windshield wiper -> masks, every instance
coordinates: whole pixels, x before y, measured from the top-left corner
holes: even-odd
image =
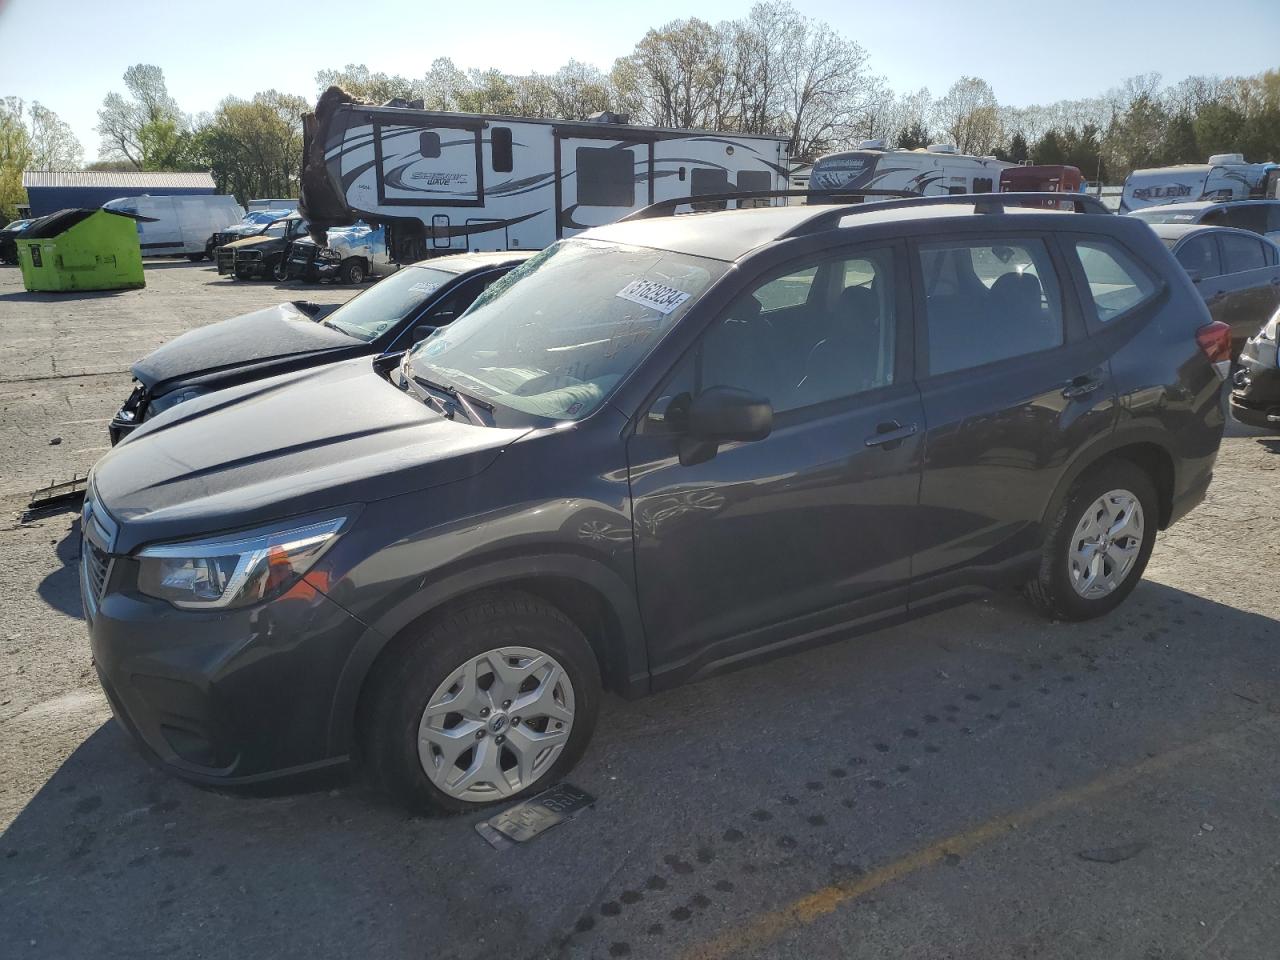
[[[411,380],[430,391],[442,393],[452,399],[453,403],[448,403],[440,398],[430,395],[428,396],[442,406],[442,410],[454,411],[460,409],[471,422],[483,426],[488,425],[475,408],[480,408],[492,414],[493,405],[479,398],[465,393],[450,385],[442,384],[413,373]]]

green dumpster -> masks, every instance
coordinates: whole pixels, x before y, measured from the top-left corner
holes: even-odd
[[[135,218],[111,211],[98,209],[66,209],[37,220],[17,240],[19,260],[26,289],[32,291],[108,290],[145,287],[145,281]]]

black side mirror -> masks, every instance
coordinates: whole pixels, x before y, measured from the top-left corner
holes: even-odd
[[[744,389],[724,386],[718,386],[707,389],[692,399],[685,415],[685,435],[681,442],[680,461],[686,466],[704,462],[714,457],[721,443],[758,441],[766,438],[772,431],[773,410],[768,400]]]

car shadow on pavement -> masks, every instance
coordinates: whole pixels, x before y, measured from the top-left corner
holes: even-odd
[[[709,880],[732,869],[744,899],[782,900],[845,868],[851,857],[868,864],[899,856],[956,830],[1147,756],[1279,708],[1273,690],[1280,630],[1267,618],[1147,580],[1115,614],[1086,624],[1049,623],[1009,595],[630,702],[606,697],[596,738],[571,780],[599,800],[576,820],[512,850],[493,851],[473,829],[483,813],[434,820],[411,817],[357,786],[265,798],[195,788],[145,763],[116,723],[100,726],[64,761],[0,837],[0,942],[33,944],[41,956],[85,955],[130,957],[403,956],[476,957],[502,952],[538,956],[539,945],[572,942],[570,956],[603,956],[611,940],[640,939],[690,896],[721,925],[741,921],[739,898],[716,897]],[[674,955],[677,945],[667,940],[648,955]],[[1205,782],[1206,795],[1232,786]]]
[[[52,302],[60,299],[80,301],[99,299],[106,299],[125,294],[134,293],[143,288],[90,291],[77,290],[55,291],[22,291],[0,294],[0,302]]]
[[[62,565],[45,577],[37,587],[37,593],[44,602],[53,608],[77,619],[84,619],[79,588],[79,554],[81,539],[80,519],[77,515],[67,533],[56,545],[55,552]]]

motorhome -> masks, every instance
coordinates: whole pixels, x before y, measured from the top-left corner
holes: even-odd
[[[788,167],[785,138],[632,126],[624,115],[603,113],[587,121],[534,120],[479,114],[426,111],[401,101],[383,107],[359,102],[332,87],[304,120],[304,162],[300,209],[311,223],[313,238],[323,242],[327,228],[360,221],[387,227],[392,260],[401,263],[467,250],[537,249],[591,227],[607,224],[658,200],[739,191],[786,190]]]
[[[1205,164],[1191,164],[1136,170],[1125,180],[1120,209],[1123,213],[1155,204],[1221,199],[1239,199],[1269,196],[1276,188],[1276,182],[1280,177],[1280,165],[1273,162],[1247,163],[1242,153],[1212,155]]]
[[[809,179],[809,189],[813,191],[835,191],[859,189],[898,190],[930,195],[997,192],[1001,171],[1017,165],[991,158],[960,154],[953,144],[934,144],[924,149],[909,150],[888,148],[882,140],[864,140],[857,149],[823,156],[814,163]]]
[[[104,204],[102,208],[136,216],[139,241],[143,256],[186,256],[193,261],[203,260],[208,254],[207,243],[211,235],[236,223],[244,216],[244,211],[231,195],[183,195],[161,196],[142,195],[115,199]]]

